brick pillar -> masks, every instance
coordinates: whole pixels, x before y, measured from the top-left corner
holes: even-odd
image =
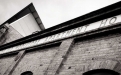
[[[72,46],[74,39],[70,39],[63,41],[60,46],[58,51],[55,55],[47,69],[44,75],[55,75],[59,70],[59,69],[61,66],[69,51],[70,51],[70,47]]]
[[[20,61],[23,57],[25,53],[25,50],[22,51],[21,50],[15,58],[13,62],[8,68],[3,75],[12,75],[12,73]]]

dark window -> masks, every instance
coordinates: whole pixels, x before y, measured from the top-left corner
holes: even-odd
[[[26,71],[22,73],[20,74],[22,75],[32,75],[34,74],[30,71]]]
[[[121,75],[119,73],[112,70],[106,69],[94,69],[96,70],[91,70],[84,73],[82,74],[85,75]]]

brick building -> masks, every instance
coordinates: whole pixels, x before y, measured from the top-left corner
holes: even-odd
[[[119,2],[103,8],[92,12],[87,14],[71,20],[58,25],[47,29],[43,30],[42,31],[11,42],[0,46],[0,66],[1,70],[0,71],[0,75],[25,75],[26,72],[30,75],[82,75],[102,75],[106,74],[111,75],[119,75],[121,72],[121,42],[121,31],[120,33],[121,27],[121,17],[120,13],[121,9],[121,2]]]

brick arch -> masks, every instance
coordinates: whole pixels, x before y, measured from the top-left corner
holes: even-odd
[[[93,70],[88,71],[84,73],[82,74],[84,75],[121,75],[119,73],[113,70],[107,69],[95,69]]]
[[[87,62],[90,62],[84,72],[85,72],[96,69],[106,69],[113,70],[121,74],[121,63],[120,62],[116,60],[106,59],[98,59],[89,61]],[[86,66],[86,65],[85,64],[85,66]]]

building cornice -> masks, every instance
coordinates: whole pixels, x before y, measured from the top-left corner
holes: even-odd
[[[6,44],[0,46],[0,50],[1,50],[15,46],[23,44],[29,42],[39,39],[46,37],[66,31],[72,29],[82,26],[84,26],[88,24],[96,22],[104,19],[109,18],[113,16],[115,16],[121,14],[120,12],[121,10],[121,2],[119,2],[108,6],[92,12],[87,14],[74,19],[68,21],[63,23],[50,28],[44,30],[38,33],[36,33],[32,35],[30,35],[26,37],[16,40]],[[79,37],[82,37],[83,34],[85,38],[85,34],[86,36],[86,37],[90,35],[97,34],[104,32],[112,31],[113,30],[117,30],[121,28],[121,27],[120,23],[116,24],[115,26],[115,24],[111,26],[102,28],[98,28],[98,29],[87,32],[80,35],[81,34],[77,35],[75,35],[67,38],[77,37],[75,38]],[[59,42],[65,39],[68,39],[66,38],[62,39],[61,39],[49,42],[44,44],[45,45],[50,43]],[[33,46],[32,48],[34,48]]]

